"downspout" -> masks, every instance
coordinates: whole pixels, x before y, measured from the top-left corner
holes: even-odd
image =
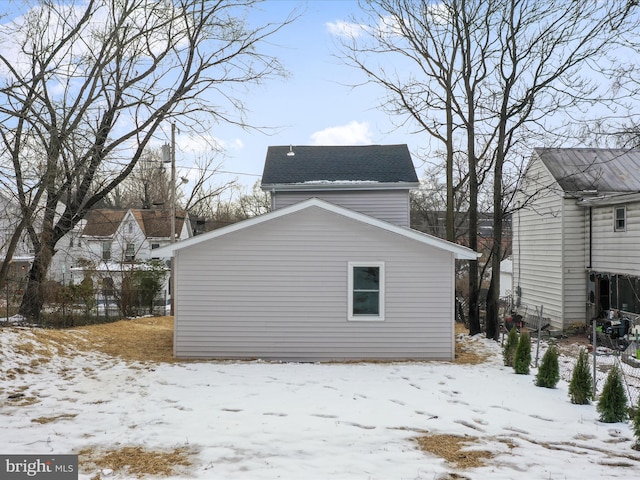
[[[588,269],[591,270],[592,266],[592,212],[592,206],[589,206],[589,218],[588,251]]]

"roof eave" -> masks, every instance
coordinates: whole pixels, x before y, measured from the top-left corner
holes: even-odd
[[[595,206],[601,206],[614,205],[618,204],[640,202],[640,192],[631,192],[627,193],[615,193],[578,199],[577,204],[584,207]]]
[[[273,219],[283,216],[314,206],[345,216],[394,233],[399,233],[405,237],[413,239],[425,244],[450,252],[454,258],[462,260],[477,260],[481,255],[467,247],[456,244],[418,231],[407,227],[401,227],[370,216],[335,205],[316,198],[313,198],[255,217],[197,236],[153,250],[160,256],[172,256],[176,250],[190,247],[209,240]]]
[[[266,184],[261,184],[261,189],[266,192],[273,191],[312,191],[351,190],[405,190],[419,188],[419,182],[378,182],[372,181],[352,182],[346,181],[344,182],[316,182],[294,183]]]

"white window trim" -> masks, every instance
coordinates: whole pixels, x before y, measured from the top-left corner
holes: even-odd
[[[349,321],[384,321],[385,317],[385,263],[380,261],[360,261],[356,262],[348,262],[348,289],[347,293],[348,299],[348,306],[347,317]],[[379,302],[379,315],[353,315],[353,271],[354,267],[378,267],[380,271]]]
[[[627,223],[626,206],[624,205],[613,206],[613,221],[614,231],[617,232],[625,232],[626,230]],[[620,228],[619,228],[617,224],[618,220],[617,216],[617,212],[619,209],[623,210],[624,214],[624,227]]]

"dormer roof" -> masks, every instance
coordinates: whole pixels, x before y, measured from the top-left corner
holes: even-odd
[[[268,147],[262,179],[263,190],[280,189],[317,189],[341,187],[354,188],[412,188],[418,186],[418,180],[407,145],[339,146],[272,146]]]

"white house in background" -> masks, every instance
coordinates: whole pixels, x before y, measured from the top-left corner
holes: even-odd
[[[7,252],[8,245],[14,232],[22,217],[18,203],[16,199],[6,192],[0,192],[0,259],[4,259]],[[33,248],[30,243],[26,231],[21,237],[17,245],[13,256],[23,258],[33,256]]]
[[[513,215],[513,260],[515,301],[522,309],[543,306],[543,312],[554,328],[562,329],[574,322],[585,323],[611,309],[617,309],[636,314],[640,313],[640,163],[640,150],[575,148],[571,149],[557,149],[537,148],[525,172],[522,191],[517,199],[522,207]]]
[[[257,358],[298,361],[323,361],[357,359],[431,359],[450,360],[454,358],[454,305],[455,259],[476,259],[474,251],[409,228],[409,190],[419,185],[406,144],[381,146],[323,147],[319,146],[269,147],[262,182],[263,189],[271,192],[274,211],[164,248],[157,253],[174,255],[176,280],[174,354],[179,357],[224,358]]]
[[[58,248],[56,269],[65,272],[65,282],[80,283],[84,277],[88,276],[108,290],[114,286],[118,286],[124,274],[132,269],[136,269],[141,262],[160,257],[155,254],[155,250],[171,243],[171,214],[169,210],[125,209],[92,209],[76,231],[72,232],[61,241],[66,248]],[[192,234],[188,213],[184,211],[177,211],[175,223],[175,237],[177,241],[190,238]],[[168,296],[168,283],[164,287]]]

